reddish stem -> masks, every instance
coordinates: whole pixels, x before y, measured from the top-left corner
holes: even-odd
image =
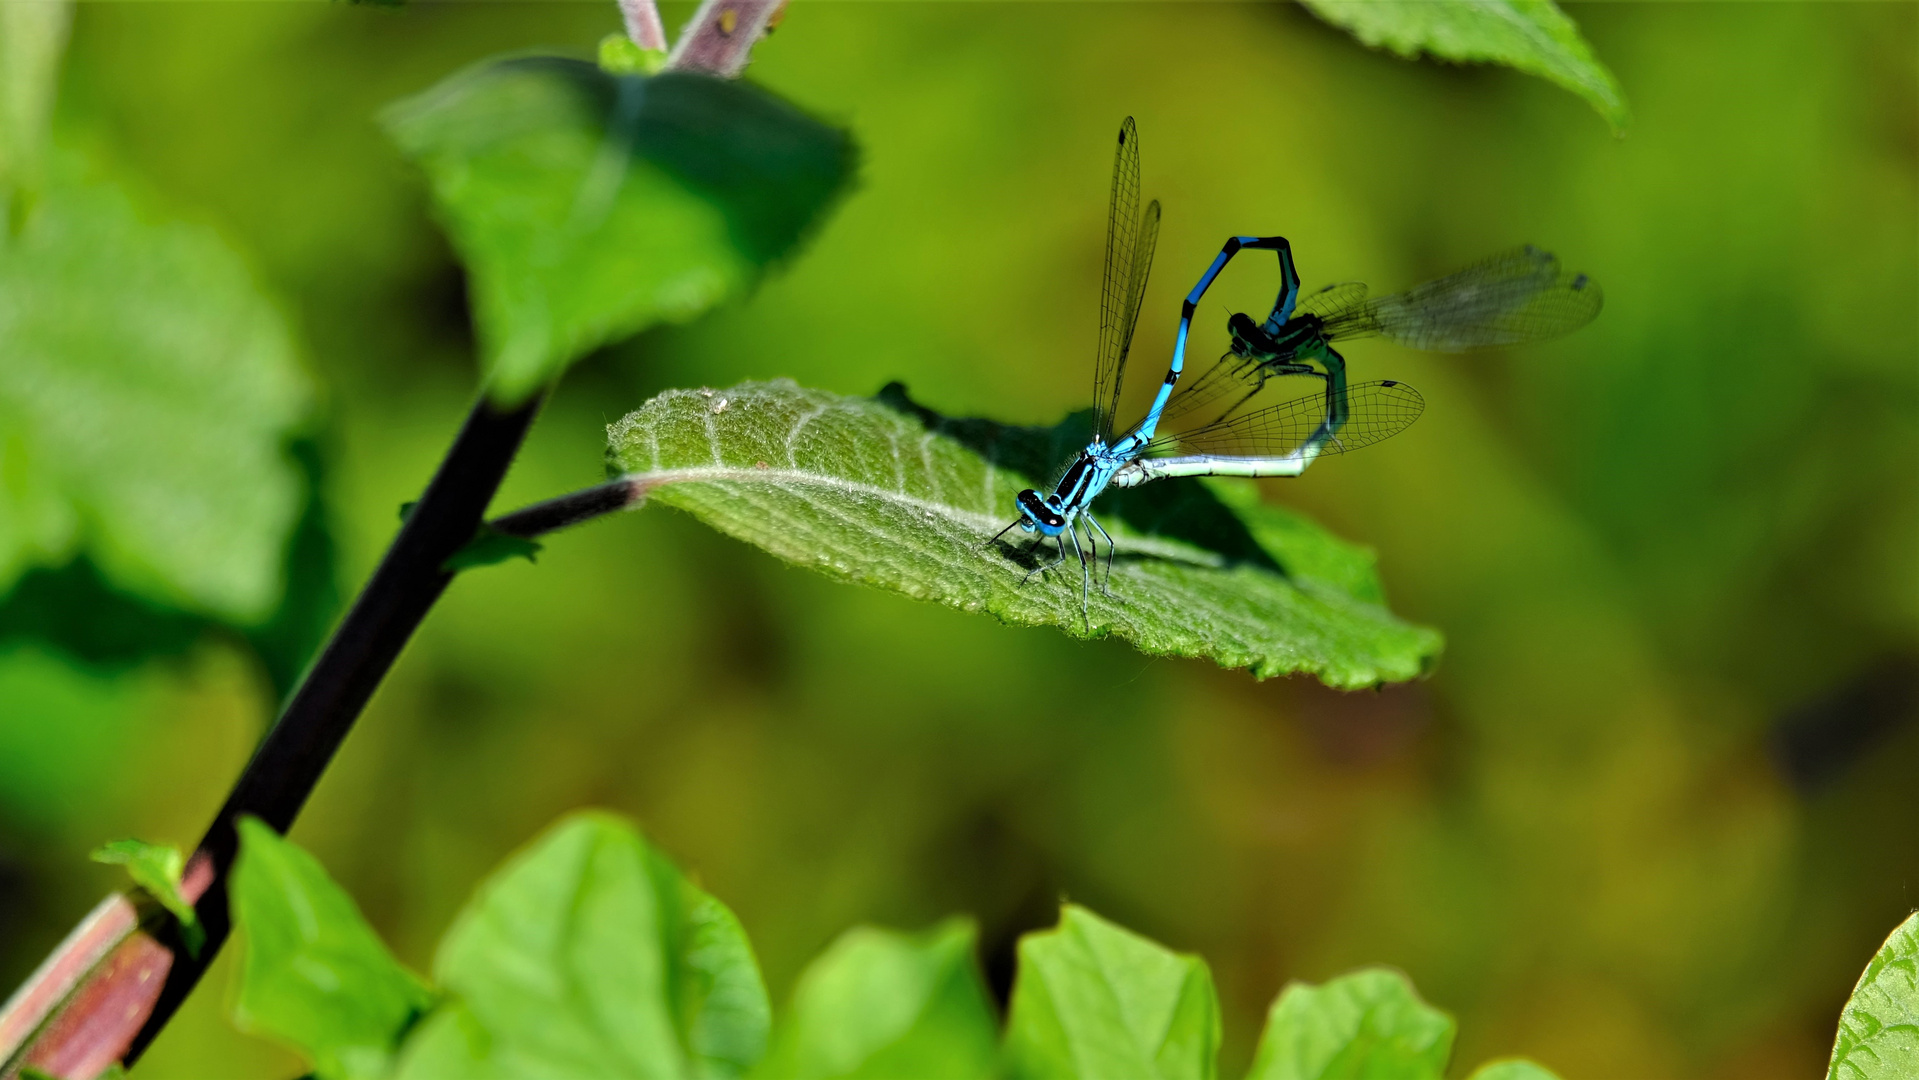
[[[787,0],[705,0],[684,29],[668,61],[667,69],[703,71],[730,78],[737,76],[748,62],[751,48],[779,20]]]

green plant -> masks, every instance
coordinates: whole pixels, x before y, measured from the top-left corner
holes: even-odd
[[[109,949],[181,944],[135,1055],[204,969],[186,936],[202,922],[216,951],[230,924],[226,883],[246,814],[261,853],[291,822],[368,697],[455,572],[521,553],[533,537],[655,497],[802,566],[1017,622],[1127,638],[1147,652],[1204,657],[1265,676],[1304,671],[1342,688],[1415,677],[1435,661],[1439,635],[1391,615],[1368,553],[1230,483],[1148,494],[1118,511],[1136,544],[1157,536],[1155,558],[1123,569],[1126,603],[1107,603],[1082,627],[1063,583],[1013,589],[1016,572],[977,556],[970,544],[998,508],[985,493],[1031,483],[1055,448],[1083,439],[1083,419],[1037,429],[942,417],[893,389],[851,400],[782,383],[661,395],[613,429],[614,481],[483,522],[483,514],[547,386],[591,350],[654,325],[697,317],[794,253],[850,180],[851,138],[753,87],[674,70],[641,80],[648,63],[615,47],[600,64],[527,57],[487,63],[393,109],[387,129],[432,181],[436,207],[471,277],[484,395],[375,576],[311,670],[195,856],[135,879],[163,908],[112,922],[70,966],[61,999]],[[312,394],[292,360],[291,334],[233,254],[203,230],[153,223],[122,183],[102,181],[78,150],[37,151],[32,122],[9,127],[9,248],[0,287],[26,300],[0,331],[16,353],[62,363],[8,369],[10,503],[5,566],[59,592],[102,579],[151,604],[123,653],[157,648],[188,623],[246,637],[292,690],[327,606],[298,587],[311,560],[288,550],[310,516],[312,475],[276,451],[303,430]],[[329,940],[289,938],[263,890],[249,894],[243,859],[232,895],[238,920],[255,924],[240,1022],[309,1048],[322,1075],[379,1075],[397,1050],[402,1074],[441,1053],[466,1066],[497,943],[475,945],[438,976],[446,1000],[394,965],[332,895]],[[859,931],[810,973],[762,1068],[837,1076],[869,1060],[821,1035],[914,978],[937,1000],[874,1050],[975,1065],[994,1054],[963,928],[949,926],[914,939]],[[1108,1023],[1087,1045],[1106,1048],[1136,1040],[1130,1017],[1098,1017],[1050,999],[1079,994],[1089,957],[1108,947],[1160,970],[1170,1042],[1151,1046],[1168,1075],[1211,1070],[1210,991],[1200,962],[1156,952],[1072,908],[1053,935],[1031,939],[1006,1038],[1013,1069],[1039,1076],[1074,1070],[1074,1025]],[[1315,4],[1331,20],[1400,52],[1503,60],[1571,85],[1617,126],[1626,114],[1617,87],[1554,6],[1543,3],[1370,7]],[[1438,1075],[1451,1030],[1391,975],[1371,973],[1281,997],[1254,1075],[1313,1075],[1283,1048],[1313,1041],[1307,1029],[1374,993],[1410,1045],[1401,1075]],[[763,993],[709,1029],[684,1019],[685,1002],[619,1004],[663,1016],[651,1053],[679,1046],[690,1071],[748,1068],[765,1036]],[[647,848],[632,856],[688,921],[726,941],[731,967],[692,974],[750,999],[744,932]],[[307,956],[365,967],[361,1011],[296,1000],[270,950]],[[60,26],[17,8],[8,56],[30,121]],[[281,889],[307,888],[316,870],[282,847]],[[202,443],[172,444],[142,427],[167,410],[166,428],[204,431]],[[1550,49],[1488,28],[1487,19],[1543,27]],[[1853,1014],[1862,1047],[1887,1026],[1882,1009]],[[78,431],[65,406],[90,393],[93,423]],[[1332,1034],[1330,1058],[1346,1061],[1360,1036]],[[83,253],[104,245],[128,256],[107,269]],[[25,1061],[34,1031],[16,1030],[6,1052]],[[873,968],[905,972],[878,992],[866,985]],[[810,442],[792,445],[799,415],[814,411]],[[192,359],[238,357],[215,378]],[[1519,1076],[1535,1066],[1506,1063],[1477,1075]],[[710,5],[693,38],[730,12]]]
[[[626,823],[604,814],[577,814],[555,825],[481,885],[439,943],[432,990],[387,953],[347,897],[312,857],[255,820],[247,819],[233,889],[245,956],[233,1008],[237,1024],[300,1050],[322,1080],[649,1075],[788,1080],[907,1077],[960,1080],[1096,1077],[1210,1078],[1216,1076],[1221,1023],[1208,967],[1068,903],[1055,928],[1025,935],[1005,1023],[1001,1028],[973,957],[974,928],[959,918],[915,934],[862,926],[847,932],[806,968],[783,1011],[771,1008],[749,941],[737,919]],[[1316,985],[1291,983],[1273,1003],[1248,1080],[1329,1080],[1365,1077],[1440,1080],[1453,1050],[1453,1019],[1421,1001],[1403,974],[1373,967]],[[1510,1058],[1479,1067],[1473,1080],[1551,1080],[1550,1071]]]

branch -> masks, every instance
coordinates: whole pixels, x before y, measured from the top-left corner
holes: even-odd
[[[668,45],[663,25],[654,0],[618,0],[628,38],[641,49],[662,52],[667,51]]]
[[[729,78],[737,76],[747,63],[752,46],[777,22],[787,0],[705,0],[686,26],[668,60],[667,69],[703,71]]]
[[[196,958],[181,947],[171,916],[150,919],[150,930],[135,930],[111,900],[77,930],[10,1001],[0,1019],[0,1033],[37,1028],[32,1042],[7,1054],[1,1073],[25,1064],[58,1064],[57,1076],[118,1059],[132,1064],[158,1034],[204,973],[231,930],[226,879],[238,850],[237,819],[254,815],[282,833],[289,828],[339,746],[416,629],[453,577],[443,564],[473,537],[539,406],[538,398],[502,413],[482,396],[373,575],[252,757],[191,859],[184,891],[198,895],[196,909],[207,939]],[[102,955],[104,930],[117,931],[119,940],[76,988],[72,979],[79,960]],[[66,1002],[57,1014],[47,1017],[58,1000]]]

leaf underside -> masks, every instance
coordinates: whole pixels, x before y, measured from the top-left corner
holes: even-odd
[[[1015,428],[986,421],[945,419],[912,404],[896,386],[871,399],[846,397],[777,381],[662,394],[609,428],[610,467],[648,484],[651,496],[794,564],[1018,624],[1056,626],[1079,637],[1118,635],[1147,653],[1206,658],[1265,677],[1309,672],[1333,687],[1354,688],[1415,677],[1428,668],[1441,646],[1438,632],[1401,621],[1384,607],[1369,553],[1338,540],[1296,514],[1260,503],[1250,486],[1173,480],[1104,496],[1095,509],[1117,544],[1108,593],[1096,580],[1083,602],[1083,579],[1077,559],[1026,580],[1029,570],[1058,556],[1015,529],[1003,541],[988,543],[1014,516],[1014,494],[1043,480],[1087,440],[1087,420],[1078,415],[1053,428]]]
[[[1827,1075],[1832,1080],[1889,1080],[1919,1075],[1919,914],[1913,914],[1891,933],[1865,970],[1843,1010]]]
[[[1575,25],[1551,0],[1300,0],[1324,21],[1348,31],[1369,47],[1384,47],[1407,59],[1423,53],[1452,61],[1500,63],[1555,83],[1586,100],[1618,133],[1629,123],[1629,109],[1618,81],[1596,56]]]

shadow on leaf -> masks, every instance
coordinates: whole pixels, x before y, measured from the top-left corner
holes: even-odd
[[[1202,484],[1189,479],[1174,479],[1127,490],[1110,488],[1093,504],[1098,518],[1121,522],[1132,532],[1170,538],[1216,554],[1230,564],[1251,564],[1289,577],[1288,572],[1247,528],[1238,515]],[[1092,410],[1078,410],[1050,428],[1014,426],[978,418],[948,418],[911,400],[903,383],[893,382],[882,388],[875,401],[914,418],[928,428],[973,450],[995,467],[1010,470],[1052,484],[1091,439]],[[1028,569],[1049,561],[1037,544],[1000,541],[1014,562]],[[1117,557],[1121,562],[1152,557],[1122,551]],[[1008,520],[1014,515],[1009,502]]]

